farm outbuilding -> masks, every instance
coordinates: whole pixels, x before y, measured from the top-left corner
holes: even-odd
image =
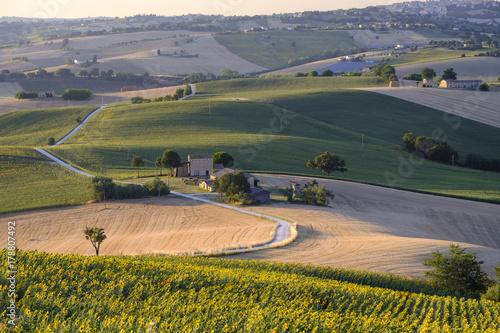
[[[211,179],[206,179],[208,180],[203,180],[199,185],[199,187],[210,192],[214,192],[213,186],[213,182],[215,182]]]
[[[270,194],[271,192],[262,188],[252,187],[251,189],[254,200],[257,203],[270,203]]]
[[[448,88],[477,88],[484,82],[481,80],[453,80],[445,79],[447,80],[442,80],[439,86],[439,87]]]

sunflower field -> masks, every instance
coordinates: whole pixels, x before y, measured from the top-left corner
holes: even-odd
[[[496,332],[500,330],[500,303],[464,297],[457,297],[435,288],[419,280],[380,274],[315,266],[197,257],[127,256],[94,256],[66,255],[19,251],[15,255],[17,273],[15,289],[16,319],[9,323],[8,309],[10,285],[6,263],[0,280],[1,332],[250,332]],[[4,264],[8,261],[8,251],[4,249],[0,252]]]

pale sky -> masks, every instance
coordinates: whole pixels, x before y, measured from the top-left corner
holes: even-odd
[[[51,18],[73,18],[105,16],[114,17],[132,16],[138,14],[154,14],[166,16],[180,15],[191,13],[233,15],[249,15],[296,12],[311,10],[318,10],[323,11],[344,8],[361,8],[371,5],[383,5],[402,1],[400,0],[353,0],[349,1],[331,0],[206,0],[84,0],[0,0],[0,16],[40,17]]]

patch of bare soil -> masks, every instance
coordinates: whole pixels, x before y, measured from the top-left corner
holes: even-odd
[[[267,260],[336,266],[418,277],[422,277],[427,268],[421,264],[423,259],[431,256],[431,252],[438,250],[446,252],[450,243],[454,243],[478,253],[479,259],[485,260],[484,269],[494,276],[494,267],[500,263],[500,205],[463,200],[408,192],[362,184],[320,179],[319,183],[324,185],[335,193],[333,208],[283,204],[278,206],[251,208],[261,213],[272,215],[298,223],[298,236],[296,241],[285,247],[235,255],[230,258]],[[274,186],[287,186],[290,180],[298,177],[285,176],[257,175],[262,183]]]

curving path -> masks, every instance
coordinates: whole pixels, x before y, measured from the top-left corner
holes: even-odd
[[[65,142],[84,126],[96,113],[105,108],[109,106],[106,105],[104,106],[102,106],[95,110],[89,115],[85,118],[85,120],[81,123],[74,129],[68,134],[60,140],[55,144],[51,147],[57,146]]]
[[[224,250],[225,253],[231,253],[259,249],[271,248],[292,240],[291,231],[292,226],[290,222],[277,218],[239,208],[224,204],[219,203],[206,199],[197,197],[192,194],[186,194],[175,192],[170,192],[173,194],[182,197],[206,203],[233,210],[242,213],[267,219],[277,223],[278,225],[276,230],[274,239],[271,241],[266,243],[253,246],[250,248],[237,248]],[[33,148],[37,151],[49,158],[56,163],[72,171],[88,177],[93,177],[95,176],[69,165],[56,157],[40,148]],[[101,106],[101,107],[92,112],[81,124],[54,145],[52,147],[59,145],[65,142],[79,130],[99,111],[107,107],[108,106]],[[181,100],[194,95],[195,93],[195,87],[191,83],[192,95],[184,96]]]

